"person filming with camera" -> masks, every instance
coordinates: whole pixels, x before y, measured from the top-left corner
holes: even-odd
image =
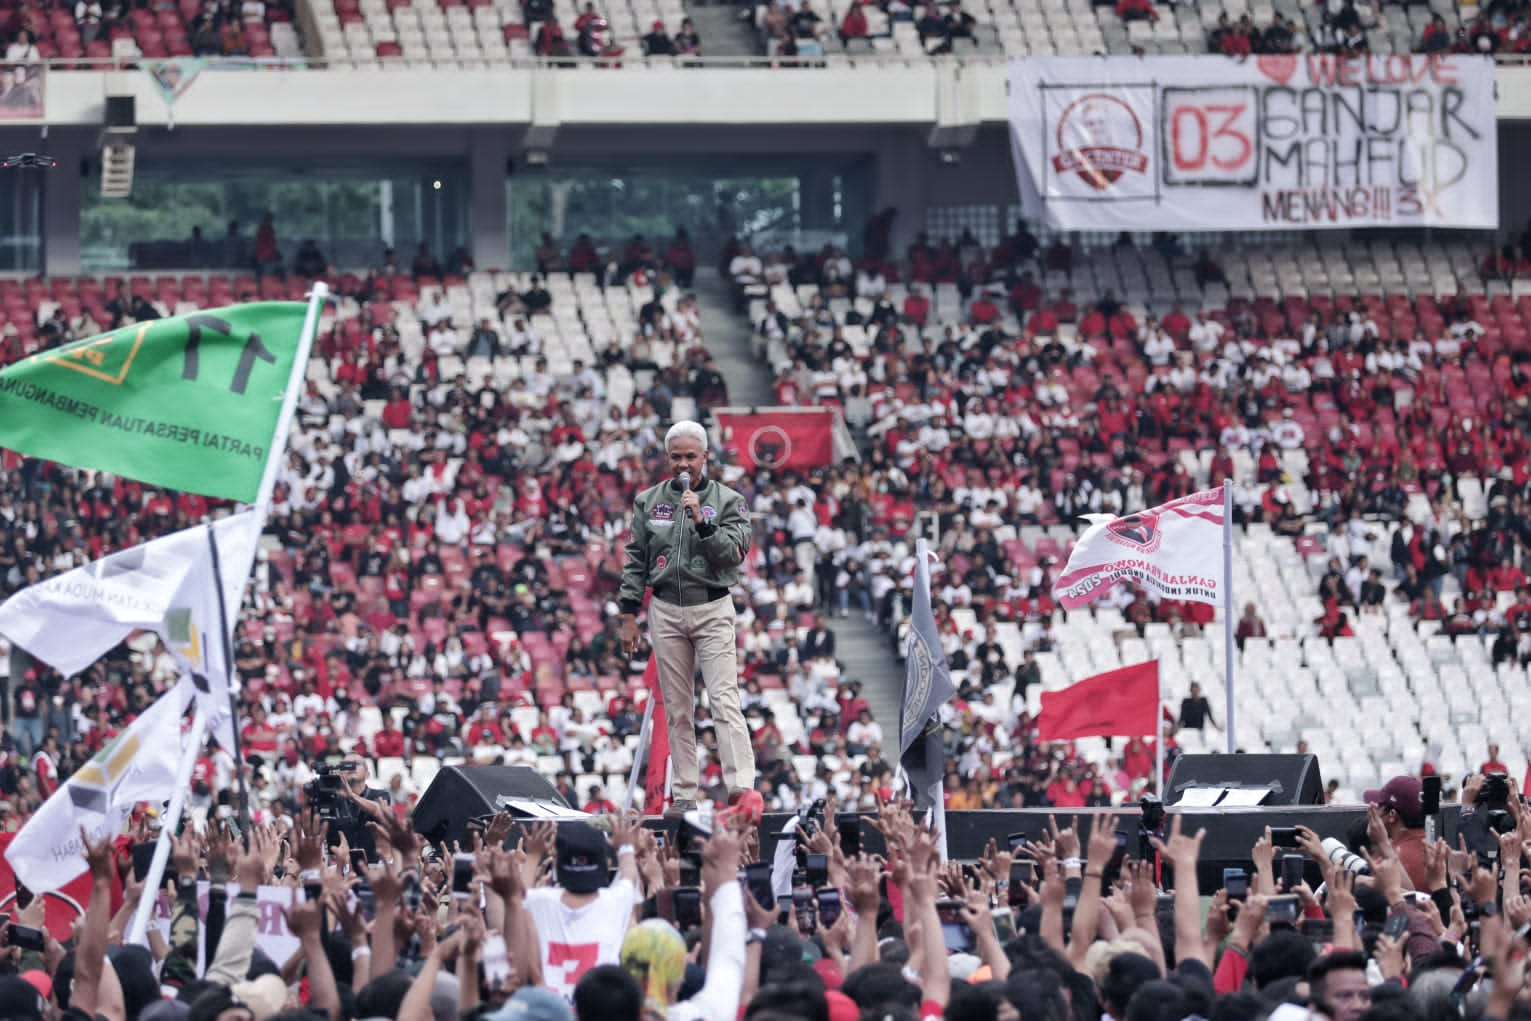
[[[376,858],[375,842],[366,825],[372,822],[384,822],[392,800],[387,790],[368,786],[366,766],[360,759],[346,759],[338,764],[321,768],[320,775],[305,788],[306,800],[320,811],[321,816],[331,822],[329,830],[331,843],[336,843],[343,837],[353,851],[364,851],[369,861]]]

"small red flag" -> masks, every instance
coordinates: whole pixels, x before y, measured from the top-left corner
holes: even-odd
[[[652,651],[642,678],[654,707],[648,747],[648,764],[645,778],[644,807],[645,815],[659,815],[665,810],[668,790],[668,767],[670,754],[667,724],[663,700],[657,678],[657,662]]]
[[[1063,690],[1042,693],[1041,710],[1036,721],[1040,741],[1057,741],[1092,736],[1156,736],[1159,715],[1159,663],[1155,660],[1113,670],[1082,680]]]

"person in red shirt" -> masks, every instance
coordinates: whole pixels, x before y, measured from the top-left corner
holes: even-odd
[[[478,716],[466,731],[464,739],[469,747],[501,747],[504,743],[504,735],[494,716],[494,707],[492,703],[486,703],[480,707]]]
[[[926,324],[930,309],[930,301],[923,289],[917,286],[911,286],[909,293],[905,299],[903,307],[903,315],[905,319],[921,327]],[[852,8],[854,12],[860,8]]]
[[[1514,592],[1526,583],[1526,577],[1519,567],[1515,565],[1510,556],[1506,555],[1500,564],[1490,570],[1488,577],[1489,584],[1495,592]]]
[[[862,39],[867,37],[869,30],[868,22],[861,8],[861,3],[856,3],[849,8],[840,27],[840,36],[843,44],[851,39]]]
[[[382,727],[373,738],[373,750],[377,758],[398,758],[403,756],[405,751],[405,739],[403,734],[395,727],[392,713],[385,712],[382,717]]]
[[[1478,771],[1483,774],[1494,773],[1508,773],[1508,767],[1500,758],[1500,746],[1496,744],[1489,744],[1488,749],[1488,759],[1481,764]]]
[[[280,737],[267,720],[266,710],[260,704],[252,708],[250,721],[241,729],[242,746],[246,758],[258,756],[268,759],[277,753]]]
[[[616,804],[606,798],[603,788],[598,784],[592,784],[589,788],[587,794],[587,801],[582,810],[591,815],[608,814],[615,814],[618,810]]]
[[[57,789],[59,783],[58,766],[59,750],[56,732],[50,731],[44,738],[41,746],[33,758],[33,765],[39,796],[45,800]]]
[[[253,251],[257,274],[269,273],[280,275],[282,270],[280,252],[278,248],[273,216],[269,211],[264,216],[255,235]]]
[[[969,320],[976,325],[987,325],[998,321],[1001,316],[1001,311],[990,294],[986,291],[980,293],[974,300],[969,308]]]
[[[1129,740],[1123,751],[1123,770],[1131,780],[1138,780],[1146,778],[1152,774],[1155,764],[1155,756],[1152,744],[1141,737],[1137,737]]]
[[[1191,323],[1181,304],[1177,302],[1173,306],[1171,311],[1162,318],[1160,325],[1165,330],[1178,342],[1184,342],[1187,338]]]

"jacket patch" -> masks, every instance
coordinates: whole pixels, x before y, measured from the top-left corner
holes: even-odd
[[[656,559],[655,567],[659,570],[663,570],[666,566],[668,561],[666,555],[660,554]]]
[[[672,522],[674,517],[674,507],[668,503],[660,503],[655,505],[651,511],[651,522],[656,523],[665,523]]]
[[[711,522],[717,515],[717,510],[711,504],[703,504],[700,509],[704,521]]]

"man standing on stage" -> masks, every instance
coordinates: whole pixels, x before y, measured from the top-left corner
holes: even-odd
[[[740,706],[736,650],[736,617],[730,592],[751,542],[751,527],[741,495],[707,476],[707,433],[700,424],[685,420],[670,427],[664,441],[671,478],[636,495],[619,595],[623,645],[630,657],[638,639],[637,615],[646,589],[653,589],[648,612],[649,630],[668,728],[672,769],[671,815],[694,808],[698,795],[698,762],[696,750],[694,671],[700,665],[716,729],[724,780],[731,803],[755,785],[755,765],[750,738]]]

